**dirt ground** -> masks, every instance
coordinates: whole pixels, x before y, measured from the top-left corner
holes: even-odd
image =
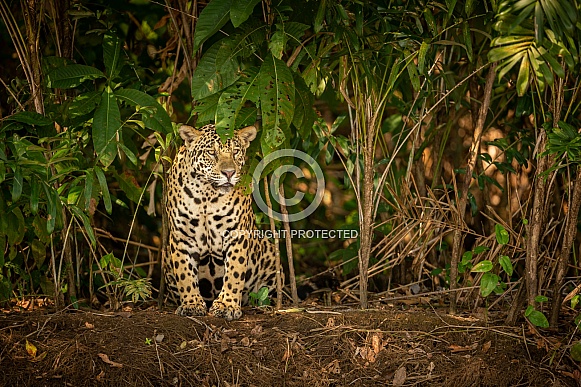
[[[150,309],[115,313],[70,310],[53,313],[45,311],[0,313],[0,384],[4,386],[328,386],[543,386],[577,386],[580,373],[576,365],[559,346],[570,341],[571,337],[557,338],[532,332],[525,326],[508,328],[496,323],[489,314],[485,319],[470,315],[449,316],[444,309],[421,305],[412,307],[394,306],[364,311],[344,307],[326,308],[320,307],[274,312],[247,308],[241,321],[229,322],[213,317],[186,318],[177,316],[170,310]]]

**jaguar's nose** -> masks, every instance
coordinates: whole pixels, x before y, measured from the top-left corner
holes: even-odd
[[[224,169],[226,170],[221,170],[221,173],[229,180],[231,180],[232,176],[234,175],[236,171],[233,169]]]

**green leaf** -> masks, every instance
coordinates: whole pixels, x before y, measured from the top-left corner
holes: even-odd
[[[121,190],[130,200],[137,204],[141,203],[140,202],[141,194],[141,189],[138,184],[136,179],[129,172],[125,172],[121,174],[114,173],[115,179],[118,183]]]
[[[103,57],[106,70],[106,73],[110,79],[114,78],[118,74],[120,67],[121,51],[122,41],[113,31],[109,31],[104,34],[103,40]]]
[[[519,96],[523,96],[525,93],[528,87],[530,79],[530,69],[528,56],[524,55],[522,60],[517,79],[516,86],[517,92]]]
[[[82,221],[85,230],[93,247],[97,246],[96,245],[96,240],[94,232],[89,219],[87,215],[76,206],[72,205],[74,206],[69,206],[69,208],[72,212],[78,219]]]
[[[200,14],[196,24],[194,39],[194,51],[197,51],[204,42],[223,27],[227,23],[230,18],[230,11],[232,3],[232,0],[211,0],[204,8]]]
[[[571,308],[574,309],[578,304],[581,298],[581,296],[580,295],[576,295],[571,298]]]
[[[16,166],[15,170],[14,171],[14,176],[12,188],[12,201],[15,202],[19,199],[22,193],[23,189],[23,180],[22,169],[20,166]]]
[[[233,84],[239,77],[239,67],[238,62],[233,51],[236,41],[229,39],[224,39],[214,44],[202,57],[196,69],[192,78],[192,95],[194,99],[199,100],[216,93]]]
[[[482,276],[480,284],[480,292],[483,297],[486,297],[492,293],[496,287],[500,279],[496,274],[490,273],[486,273]]]
[[[232,5],[230,9],[230,18],[235,28],[239,27],[242,23],[246,21],[252,13],[255,6],[262,0],[233,0]]]
[[[142,109],[138,110],[141,113],[144,124],[149,128],[155,131],[163,133],[171,133],[173,130],[171,120],[165,109],[151,96],[138,90],[132,89],[121,89],[114,92],[118,99],[126,102],[132,106],[138,106]]]
[[[40,180],[35,178],[31,180],[29,184],[30,184],[31,191],[30,196],[30,210],[33,215],[34,215],[38,212],[39,202],[40,191],[41,181],[38,181]]]
[[[430,46],[426,41],[423,41],[420,47],[418,55],[418,70],[420,74],[424,75],[426,74],[426,70],[425,61],[428,50]]]
[[[535,297],[535,302],[541,303],[546,302],[548,301],[548,297],[540,295]]]
[[[491,249],[490,248],[486,246],[478,246],[473,249],[474,254],[479,254],[487,251]]]
[[[576,342],[578,343],[573,344],[570,350],[571,357],[576,361],[579,362],[581,362],[581,342]]]
[[[262,111],[263,127],[264,132],[262,136],[263,154],[265,156],[280,145],[284,141],[285,137],[284,131],[288,129],[293,118],[294,112],[294,106],[295,90],[293,76],[291,71],[284,62],[268,54],[260,69],[258,84],[261,91],[260,102]]]
[[[468,58],[468,59],[471,63],[473,60],[472,39],[468,22],[464,22],[463,25],[463,41],[465,45]]]
[[[281,59],[286,46],[287,38],[283,31],[277,30],[272,36],[269,43],[269,49],[272,55],[277,59]]]
[[[545,315],[541,312],[536,310],[533,310],[526,316],[530,323],[534,325],[535,326],[542,328],[547,328],[549,327],[549,323]]]
[[[101,71],[93,67],[84,65],[74,64],[54,69],[47,75],[48,87],[53,88],[59,88],[66,89],[73,88],[78,86],[87,80],[92,80],[105,77],[105,74]]]
[[[496,224],[495,227],[496,241],[501,245],[506,245],[509,241],[509,234],[507,230],[500,224]]]
[[[502,268],[507,274],[509,277],[512,276],[513,272],[513,267],[511,261],[509,257],[505,255],[501,255],[499,258],[499,262]]]
[[[229,137],[233,134],[233,130],[237,128],[236,124],[239,115],[246,102],[250,101],[257,105],[260,93],[258,86],[258,71],[255,67],[251,67],[243,72],[237,82],[233,85],[227,88],[220,96],[216,112],[215,120],[217,133]]]
[[[93,168],[99,182],[101,188],[101,192],[103,199],[106,211],[110,214],[112,213],[112,204],[108,187],[106,178],[102,169],[95,165]]]
[[[117,136],[121,126],[121,120],[119,108],[115,96],[108,86],[103,92],[100,104],[97,108],[94,115],[92,132],[94,148],[100,162],[106,167],[110,165],[115,160],[117,149]]]
[[[419,91],[421,87],[420,82],[418,71],[416,65],[413,60],[413,58],[411,58],[406,65],[412,86],[415,92]]]
[[[14,121],[30,125],[43,126],[47,126],[53,124],[54,121],[38,113],[30,111],[22,111],[13,115],[6,117],[6,121]]]
[[[298,130],[301,138],[308,139],[312,131],[313,125],[317,118],[316,112],[313,107],[314,103],[314,96],[309,89],[304,80],[298,73],[293,72],[293,76],[295,87],[295,102],[294,113],[292,123]],[[344,148],[345,151],[348,148]]]
[[[95,109],[98,105],[101,99],[101,92],[97,91],[91,91],[86,93],[81,94],[75,98],[69,106],[67,112],[72,117],[81,116],[89,113]]]
[[[488,260],[483,260],[475,265],[471,270],[471,272],[489,272],[491,269],[492,271],[493,266],[492,262]]]
[[[91,200],[93,191],[93,185],[94,179],[93,172],[92,170],[88,170],[86,171],[85,180],[84,196],[85,202],[85,211],[88,212],[90,207]]]

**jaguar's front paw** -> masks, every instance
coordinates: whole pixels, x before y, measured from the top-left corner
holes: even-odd
[[[207,306],[203,303],[182,303],[176,310],[175,314],[182,316],[201,316],[206,315],[207,311]]]
[[[235,304],[225,304],[223,301],[215,300],[212,305],[210,309],[209,313],[217,317],[221,317],[229,321],[233,320],[238,319],[242,316],[242,311],[240,306]]]

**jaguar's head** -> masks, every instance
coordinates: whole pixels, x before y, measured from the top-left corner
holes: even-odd
[[[191,168],[190,173],[196,174],[198,178],[203,180],[221,193],[227,193],[239,182],[241,175],[241,169],[245,162],[246,150],[258,132],[255,126],[251,126],[238,130],[232,138],[222,142],[213,125],[206,125],[198,130],[186,125],[182,125],[179,129],[180,135],[184,141],[188,158],[187,162]]]

